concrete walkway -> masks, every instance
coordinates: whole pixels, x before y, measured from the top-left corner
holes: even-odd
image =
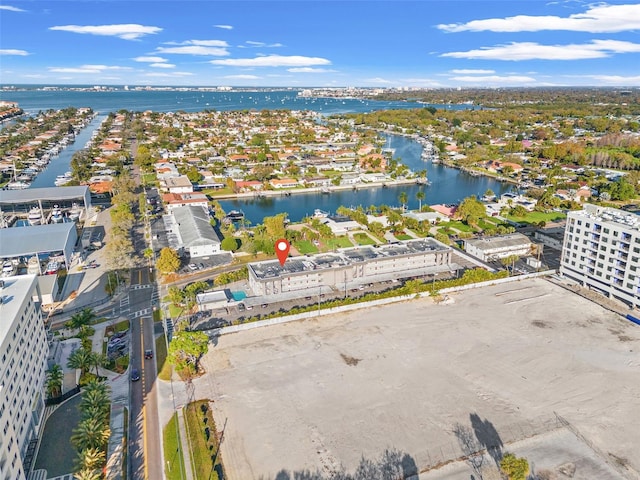
[[[194,478],[193,474],[191,458],[190,452],[191,450],[189,443],[189,438],[187,434],[186,422],[184,418],[184,413],[183,406],[177,410],[177,415],[178,423],[179,427],[180,439],[183,455],[185,471],[185,480],[191,480]]]

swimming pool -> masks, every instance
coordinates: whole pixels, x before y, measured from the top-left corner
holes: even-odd
[[[236,292],[231,292],[231,294],[234,300],[237,301],[241,301],[245,299],[247,295],[246,294],[244,291],[234,291]]]

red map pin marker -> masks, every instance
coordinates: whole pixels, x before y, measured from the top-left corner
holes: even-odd
[[[283,267],[288,256],[290,248],[290,243],[285,239],[278,239],[275,244],[275,248],[277,256],[281,265]]]

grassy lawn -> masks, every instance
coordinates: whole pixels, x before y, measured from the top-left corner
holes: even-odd
[[[233,194],[234,193],[233,189],[228,186],[220,189],[202,189],[201,192],[202,193],[213,198],[217,196]]]
[[[366,234],[362,233],[354,233],[354,238],[358,244],[359,245],[375,245],[376,243],[375,241]]]
[[[216,428],[210,407],[207,400],[203,400],[190,403],[185,407],[184,412],[190,448],[194,465],[193,466],[194,476],[196,480],[218,479],[218,476],[213,467],[212,460],[212,456],[216,453],[218,446]],[[219,455],[216,464],[220,464]]]
[[[165,472],[167,480],[183,480],[186,475],[183,460],[183,454],[179,436],[177,414],[176,412],[163,430],[163,441],[165,464]]]
[[[547,222],[564,219],[567,216],[561,212],[551,212],[547,213],[543,212],[535,212],[528,212],[525,217],[515,217],[510,215],[505,217],[512,221],[520,223],[526,223],[530,224],[534,223],[538,223],[542,221]]]
[[[184,309],[183,307],[170,303],[169,306],[169,314],[172,319],[176,318],[183,313]]]
[[[144,185],[156,185],[157,183],[156,175],[153,173],[146,173],[142,175],[142,181]]]
[[[157,364],[158,378],[162,380],[169,381],[171,377],[172,373],[172,366],[166,361],[167,355],[167,351],[166,344],[164,336],[158,336],[155,341],[155,356]]]
[[[338,248],[345,248],[352,247],[353,245],[347,236],[339,236],[331,239],[323,240],[324,244],[331,250]]]
[[[394,236],[399,240],[403,241],[407,240],[411,240],[413,237],[409,236],[411,235],[403,234],[398,234]]]
[[[317,253],[318,252],[318,248],[310,241],[306,240],[300,240],[302,241],[295,242],[294,245],[297,250],[302,254],[304,255],[308,254]]]
[[[473,232],[474,230],[473,228],[460,221],[451,221],[447,223],[448,228],[453,228],[461,232]]]

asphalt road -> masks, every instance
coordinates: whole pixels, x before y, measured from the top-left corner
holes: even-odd
[[[155,356],[151,359],[145,359],[144,350],[155,350],[151,301],[155,285],[151,283],[153,278],[147,267],[131,270],[132,282],[129,294],[131,310],[131,342],[130,371],[136,369],[140,377],[138,381],[131,381],[130,398],[129,451],[129,479],[151,479],[162,478],[161,447],[160,430],[158,418],[156,386],[157,370]],[[148,310],[150,314],[138,314]]]

